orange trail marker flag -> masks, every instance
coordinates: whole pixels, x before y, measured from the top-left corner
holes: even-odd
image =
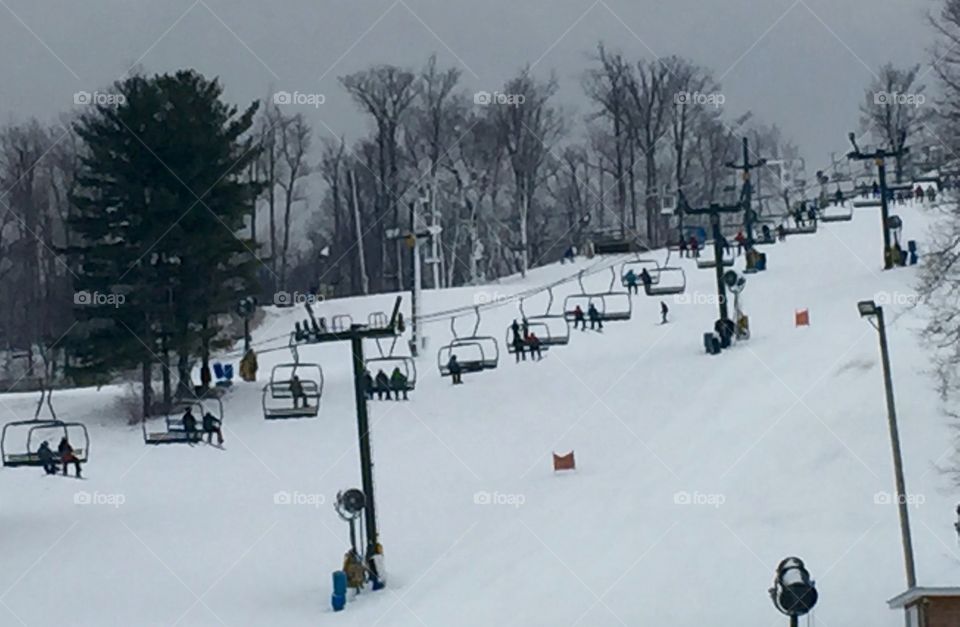
[[[796,310],[795,315],[795,327],[810,326],[809,315],[809,309],[803,309],[801,310]]]

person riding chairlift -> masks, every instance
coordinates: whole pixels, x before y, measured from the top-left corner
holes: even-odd
[[[537,361],[542,360],[542,353],[541,342],[534,332],[527,334],[526,343],[529,346],[531,354],[531,360],[535,357]]]
[[[525,360],[525,347],[523,339],[524,335],[521,335],[521,326],[515,318],[511,325],[512,340],[511,341],[514,351],[517,364],[521,359]]]
[[[624,277],[627,283],[628,293],[639,293],[638,290],[637,275],[631,268]],[[644,273],[647,269],[643,269]]]
[[[293,402],[294,409],[299,408],[301,398],[305,409],[308,405],[308,398],[305,393],[301,381],[297,375],[292,375],[290,381],[289,385]]]
[[[588,316],[590,320],[590,326],[591,330],[595,329],[602,332],[603,326],[601,316],[599,312],[593,303],[590,303],[588,309]]]
[[[58,470],[55,453],[50,448],[48,441],[43,441],[39,447],[37,453],[39,459],[47,475],[55,475]]]
[[[584,313],[580,305],[576,305],[576,306],[573,312],[574,316],[574,329],[576,330],[580,324],[582,332],[586,330],[586,323]]]
[[[197,432],[197,421],[192,412],[192,408],[188,407],[182,417],[181,422],[188,441],[191,442],[200,440],[202,436]]]
[[[395,367],[390,376],[390,385],[394,393],[394,400],[400,400],[400,395],[402,394],[404,400],[408,400],[408,379],[401,371],[399,367]]]
[[[450,358],[447,365],[452,378],[453,385],[462,384],[462,368],[455,354],[451,354]]]
[[[207,443],[212,444],[213,435],[216,434],[218,439],[218,445],[222,445],[224,441],[221,428],[221,421],[219,420],[209,412],[206,412],[202,419],[202,425],[203,431],[207,436]]]
[[[375,388],[378,400],[383,400],[384,395],[386,395],[386,400],[392,400],[389,378],[381,368],[378,372],[375,378]]]
[[[63,465],[63,474],[65,477],[68,473],[68,465],[72,462],[75,466],[76,477],[81,479],[81,464],[66,436],[64,436],[59,443],[58,449]]]

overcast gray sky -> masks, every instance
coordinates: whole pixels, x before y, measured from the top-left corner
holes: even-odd
[[[845,134],[857,124],[857,109],[873,70],[890,59],[901,65],[926,61],[933,35],[924,15],[939,8],[936,0],[287,0],[0,0],[0,115],[20,119],[33,115],[46,120],[73,106],[73,93],[110,84],[138,63],[151,72],[191,67],[223,79],[229,99],[244,103],[277,90],[324,93],[327,101],[318,109],[304,108],[319,134],[346,134],[349,140],[364,132],[364,121],[337,83],[337,77],[378,62],[418,66],[434,51],[443,63],[462,68],[465,89],[493,91],[527,62],[544,75],[555,70],[561,83],[561,102],[580,115],[587,110],[578,80],[599,40],[633,58],[681,54],[711,68],[721,80],[729,117],[750,109],[764,121],[777,123],[800,145],[811,166],[822,165],[830,150],[846,150]]]

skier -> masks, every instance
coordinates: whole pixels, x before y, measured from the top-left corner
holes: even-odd
[[[293,399],[293,405],[294,409],[298,409],[300,400],[302,399],[304,408],[306,408],[308,399],[304,392],[302,383],[297,375],[292,375],[289,384],[291,395]]]
[[[834,197],[834,206],[845,206],[844,195],[838,186],[835,192]]]
[[[668,320],[667,321],[668,312],[669,314],[669,309],[667,305],[664,301],[660,301],[661,317],[661,324],[666,324]]]
[[[914,195],[917,202],[923,203],[924,199],[924,191],[921,185],[918,184],[915,190]]]
[[[588,316],[590,320],[590,326],[591,330],[597,329],[598,331],[602,331],[603,327],[602,320],[599,312],[596,308],[593,303],[590,303],[588,309]]]
[[[777,237],[779,241],[786,241],[786,230],[783,224],[779,224],[777,227]]]
[[[202,419],[202,424],[203,432],[207,434],[207,443],[212,445],[213,435],[216,434],[219,446],[223,446],[224,440],[221,428],[221,421],[219,420],[209,412],[206,412]]]
[[[65,477],[68,473],[68,467],[69,463],[73,463],[75,465],[76,477],[81,479],[81,465],[79,459],[75,454],[73,448],[70,444],[66,436],[64,436],[59,443],[58,449],[63,465],[63,474]]]
[[[624,277],[627,283],[628,293],[634,293],[638,294],[637,275],[631,268]],[[642,272],[646,272],[645,267]]]
[[[182,417],[181,422],[188,441],[192,442],[198,440],[197,421],[192,412],[192,408],[188,407]]]
[[[583,309],[577,304],[573,312],[574,316],[574,329],[578,329],[578,325],[581,325],[581,330],[584,331],[586,330],[586,324]]]
[[[681,257],[687,257],[687,243],[681,233],[679,240],[678,249]]]
[[[385,372],[380,368],[375,378],[375,387],[378,400],[383,400],[384,395],[386,395],[386,400],[391,400],[390,384],[389,379]]]
[[[530,333],[527,338],[527,343],[530,349],[531,355],[532,360],[535,356],[538,361],[542,359],[542,355],[541,342],[535,333]]]
[[[402,392],[403,400],[408,400],[408,379],[401,371],[399,367],[395,367],[390,378],[390,385],[394,392],[394,396],[395,400],[400,400],[400,395]]]
[[[57,467],[56,458],[47,441],[43,441],[39,447],[37,453],[39,460],[40,460],[47,475],[55,475],[58,469]]]
[[[447,365],[452,377],[452,382],[454,385],[458,384],[462,384],[462,369],[457,359],[456,355],[452,354]]]
[[[373,393],[374,383],[373,378],[369,370],[365,370],[363,377],[363,390],[367,401],[368,400],[373,400]]]

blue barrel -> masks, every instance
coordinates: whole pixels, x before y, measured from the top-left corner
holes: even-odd
[[[231,381],[234,375],[234,371],[233,364],[226,364],[223,366],[224,378]]]
[[[331,596],[331,604],[334,611],[339,611],[343,610],[346,604],[347,581],[346,572],[342,571],[334,571],[332,575],[333,585],[333,593]]]

